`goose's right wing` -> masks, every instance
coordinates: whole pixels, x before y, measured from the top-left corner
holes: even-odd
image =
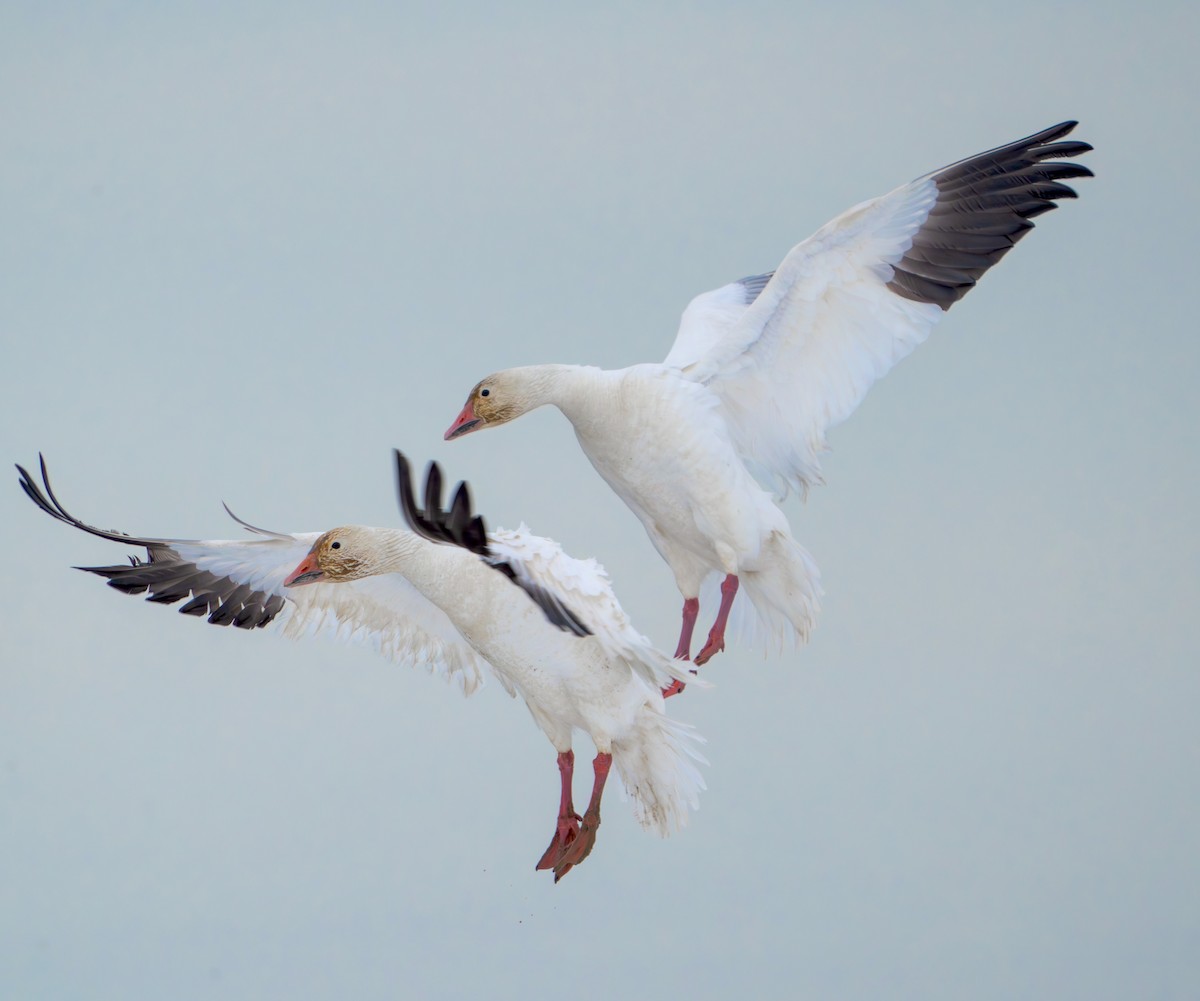
[[[183,601],[180,613],[206,617],[210,623],[252,630],[275,623],[285,635],[294,637],[327,634],[346,642],[369,646],[394,661],[419,665],[458,680],[467,695],[481,684],[483,661],[463,639],[445,614],[398,574],[382,575],[348,583],[318,583],[295,589],[283,587],[283,581],[308,552],[320,533],[287,534],[266,531],[235,520],[260,538],[245,540],[192,540],[140,537],[95,528],[69,514],[55,496],[42,460],[41,485],[20,465],[21,487],[37,506],[54,518],[90,534],[146,550],[145,560],[130,555],[128,564],[78,568],[107,578],[110,586],[129,594],[145,594],[148,601],[167,605]]]
[[[523,524],[516,530],[497,529],[488,535],[493,558],[509,566],[523,587],[535,589],[560,606],[587,631],[580,634],[593,636],[608,656],[619,660],[653,686],[660,689],[674,680],[700,684],[683,661],[675,661],[654,647],[650,640],[635,629],[612,589],[611,582],[604,568],[593,559],[578,559],[564,552],[558,542],[535,535]]]

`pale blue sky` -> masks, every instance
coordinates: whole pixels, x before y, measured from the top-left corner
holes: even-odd
[[[0,14],[0,336],[0,455],[29,465],[43,449],[67,507],[102,526],[158,535],[228,537],[221,499],[251,521],[290,531],[396,521],[389,448],[469,478],[491,524],[529,526],[605,563],[637,625],[670,650],[680,598],[635,519],[595,476],[556,412],[447,446],[440,436],[481,374],[509,365],[551,360],[616,365],[663,357],[691,295],[776,264],[788,248],[838,211],[937,166],[1071,117],[1095,149],[1078,200],[1051,214],[833,434],[825,487],[786,510],[824,572],[826,603],[812,644],[780,660],[730,651],[671,709],[708,737],[708,790],[690,828],[665,842],[641,831],[614,795],[593,857],[558,886],[532,869],[553,829],[557,776],[550,745],[496,684],[469,701],[436,679],[338,646],[220,630],[114,593],[70,566],[119,561],[121,549],[50,523],[11,485],[0,492],[0,515],[15,531],[0,594],[6,617],[0,709],[0,995],[18,998],[730,997],[895,998],[1195,998],[1200,917],[1196,613],[1198,586],[1197,322],[1193,310],[1198,16],[1191,5],[1048,4],[611,4],[585,12],[550,4],[410,6],[351,4],[8,4]]]

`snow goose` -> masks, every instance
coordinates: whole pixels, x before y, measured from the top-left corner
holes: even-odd
[[[542,365],[504,370],[478,382],[444,437],[448,440],[501,424],[548,403],[565,414],[592,465],[642,522],[653,544],[672,570],[685,602],[677,658],[688,659],[702,582],[720,580],[720,604],[713,627],[694,662],[699,666],[723,648],[726,623],[739,583],[753,604],[755,624],[777,643],[808,638],[821,594],[816,564],[793,539],[788,523],[761,482],[781,496],[822,482],[818,456],[826,449],[826,431],[853,413],[872,384],[927,337],[935,322],[1034,225],[1030,220],[1076,194],[1062,179],[1092,176],[1085,166],[1057,161],[1092,149],[1085,142],[1061,141],[1077,123],[1065,122],[1018,141],[960,161],[847,210],[790,251],[775,271],[742,279],[695,298],[684,311],[674,345],[663,363],[612,370],[566,365]]]
[[[448,510],[441,507],[441,470],[430,464],[422,508],[413,497],[407,460],[395,452],[401,507],[413,531],[348,525],[323,533],[278,533],[256,528],[229,514],[259,539],[239,541],[197,541],[129,536],[95,528],[70,515],[54,495],[43,460],[40,485],[19,465],[23,490],[46,514],[91,534],[148,550],[146,562],[130,556],[130,564],[80,568],[107,578],[110,586],[164,605],[187,599],[180,612],[206,616],[210,623],[252,630],[276,622],[291,637],[326,631],[349,642],[369,642],[391,659],[422,664],[462,679],[467,695],[478,686],[485,662],[511,696],[519,693],[556,750],[562,792],[554,836],[536,868],[554,870],[555,881],[588,856],[595,843],[602,793],[611,766],[616,765],[640,823],[664,836],[683,825],[704,784],[696,766],[698,736],[665,715],[661,687],[681,677],[678,665],[632,628],[598,563],[570,558],[558,545],[525,529],[487,533],[482,518],[472,513],[467,484],[460,483]],[[587,732],[596,747],[592,795],[582,817],[574,811],[572,730]]]

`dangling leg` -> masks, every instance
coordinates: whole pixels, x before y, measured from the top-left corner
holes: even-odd
[[[674,655],[675,659],[689,660],[690,656],[690,649],[694,628],[698,613],[699,602],[697,597],[685,598],[683,607],[681,635]]]
[[[678,660],[689,660],[692,636],[699,608],[698,598],[685,598],[683,609],[682,630],[674,657]],[[664,699],[680,693],[684,690],[685,684],[674,678],[669,685],[661,691]]]
[[[591,852],[595,843],[597,830],[600,825],[600,803],[604,787],[612,762],[612,755],[608,753],[598,753],[593,761],[594,773],[594,783],[590,801],[583,817],[583,822],[577,836],[560,855],[554,867],[556,882],[564,876],[572,867],[581,863]]]
[[[557,759],[561,782],[560,808],[555,834],[549,846],[534,869],[539,870],[554,868],[559,858],[576,838],[579,830],[581,819],[574,811],[572,799],[573,751],[569,750],[559,754]]]
[[[731,606],[738,589],[739,581],[737,576],[733,574],[727,574],[721,585],[721,601],[718,613],[705,645],[695,659],[695,664],[699,666],[704,664],[713,656],[724,649],[724,632]]]

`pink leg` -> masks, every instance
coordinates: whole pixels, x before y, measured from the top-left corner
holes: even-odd
[[[683,609],[682,628],[677,648],[674,655],[675,659],[689,660],[691,641],[699,607],[698,598],[685,598]],[[682,692],[685,687],[684,683],[673,679],[669,685],[661,691],[664,699]]]
[[[721,601],[718,613],[705,645],[694,661],[697,666],[705,664],[712,656],[724,649],[724,633],[730,609],[739,585],[738,577],[733,574],[727,574],[721,585]]]
[[[560,855],[554,867],[556,882],[568,873],[572,867],[581,863],[591,852],[595,843],[597,830],[600,825],[600,804],[604,787],[612,762],[612,754],[598,753],[593,762],[594,774],[594,783],[590,801],[583,817],[583,822],[578,834]]]
[[[555,867],[560,857],[576,838],[579,830],[581,818],[574,812],[572,798],[572,785],[574,756],[572,750],[559,754],[557,759],[561,783],[560,807],[555,834],[549,846],[535,867],[536,871]]]
[[[689,660],[690,656],[690,649],[693,632],[698,613],[699,606],[698,597],[685,598],[682,615],[682,629],[677,648],[674,655],[675,659]]]

